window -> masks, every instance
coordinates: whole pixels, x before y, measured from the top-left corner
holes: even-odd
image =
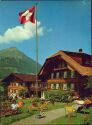
[[[67,78],[67,71],[65,71],[64,74],[64,78]]]
[[[54,78],[56,78],[56,73],[54,73]]]
[[[51,84],[51,89],[56,89],[56,84]]]
[[[54,73],[51,73],[51,79],[55,78],[54,77]]]
[[[63,84],[63,90],[67,90],[67,84]]]
[[[38,87],[41,87],[41,85],[42,84],[38,83]]]
[[[85,56],[85,64],[91,64],[91,58],[89,56]]]
[[[14,93],[14,90],[12,90],[12,93]]]
[[[63,67],[62,66],[61,61],[59,64],[59,68]]]
[[[61,71],[60,72],[60,78],[62,78],[64,73]]]
[[[71,78],[74,78],[75,76],[75,71],[71,71]]]
[[[33,83],[31,83],[31,87],[33,87]]]
[[[50,88],[51,87],[49,83],[47,86],[47,88]]]
[[[59,84],[56,84],[56,89],[59,89]]]
[[[16,93],[16,90],[13,90],[14,93]]]
[[[66,67],[66,62],[64,61],[63,60],[61,66],[62,68]]]
[[[56,84],[54,84],[54,89],[56,89]]]
[[[86,60],[85,64],[90,64],[90,60]]]
[[[12,86],[13,86],[13,83],[9,84]]]
[[[10,90],[11,94],[13,92],[11,88]]]
[[[21,83],[21,86],[23,86],[23,83]]]
[[[18,90],[16,90],[16,93],[18,93]]]
[[[51,89],[54,89],[54,84],[51,84]]]
[[[18,86],[18,83],[16,83],[16,86]]]
[[[63,84],[60,84],[60,88],[62,91],[63,87]]]
[[[14,86],[14,83],[11,83],[11,86]]]
[[[71,73],[70,69],[67,73],[67,77],[70,78],[71,78]]]
[[[10,92],[10,89],[8,89],[8,92]]]
[[[67,89],[70,90],[71,88],[71,84],[69,83],[67,83]]]
[[[16,86],[16,83],[13,83],[13,86]]]
[[[56,73],[56,78],[59,78],[59,72]]]
[[[71,90],[74,90],[74,84],[72,82],[71,86]]]
[[[90,64],[92,65],[92,60],[91,58]]]

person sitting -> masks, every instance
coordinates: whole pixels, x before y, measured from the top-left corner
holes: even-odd
[[[17,104],[19,109],[20,108],[23,107],[24,103],[23,101],[19,101]]]
[[[84,105],[85,105],[84,100],[79,99],[74,101],[77,105],[76,104],[77,110],[77,112],[79,112],[83,109]]]
[[[16,110],[18,109],[18,106],[15,100],[14,100],[12,104],[11,105],[11,109]]]

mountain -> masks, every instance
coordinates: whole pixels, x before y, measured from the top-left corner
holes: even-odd
[[[5,49],[0,51],[0,79],[1,79],[10,74],[11,73],[34,73],[35,75],[36,71],[36,62],[32,59],[28,57],[22,52],[17,49],[17,48],[14,47],[12,48]],[[40,70],[41,66],[42,65],[38,64],[38,71]]]

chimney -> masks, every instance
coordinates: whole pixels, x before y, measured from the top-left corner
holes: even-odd
[[[79,49],[79,52],[82,53],[84,51],[81,49]]]

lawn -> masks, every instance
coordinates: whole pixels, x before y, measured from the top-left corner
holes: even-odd
[[[61,125],[65,124],[67,125],[70,124],[74,124],[72,125],[77,124],[79,124],[77,125],[84,124],[82,125],[86,124],[90,125],[87,123],[91,123],[92,125],[92,107],[88,108],[90,109],[84,109],[80,112],[82,113],[79,113],[75,114],[75,112],[72,117],[69,118],[68,116],[64,116],[54,120],[51,122],[47,124],[61,124],[59,125],[63,124]]]
[[[14,115],[0,118],[0,123],[2,123],[2,125],[9,125],[14,122],[28,117],[36,113],[35,111],[29,112],[27,111],[29,111],[29,107],[31,107],[31,101],[33,100],[27,99],[23,99],[23,101],[25,104],[21,109],[21,114]],[[55,104],[49,103],[47,107],[48,107],[47,111],[50,110],[61,108],[63,108],[65,105],[65,103],[55,102]],[[19,101],[18,99],[17,101]]]

